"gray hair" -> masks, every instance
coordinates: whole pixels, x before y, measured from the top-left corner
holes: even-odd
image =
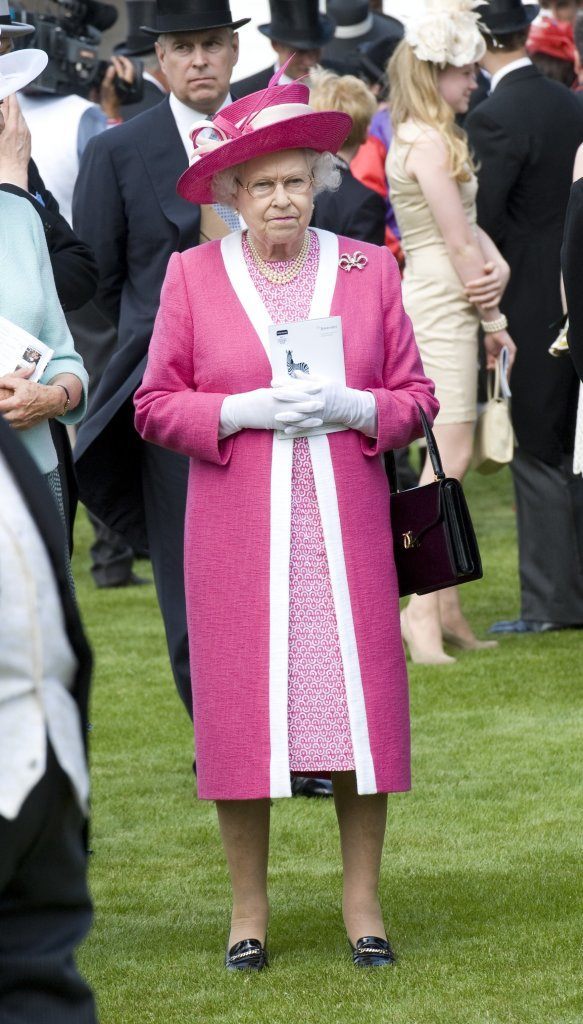
[[[341,176],[333,156],[330,152],[319,153],[311,149],[302,149],[314,181],[314,195],[327,191],[335,191],[339,188],[341,181]],[[216,202],[232,206],[237,190],[237,180],[241,181],[246,163],[242,163],[219,172],[212,177],[212,191]]]

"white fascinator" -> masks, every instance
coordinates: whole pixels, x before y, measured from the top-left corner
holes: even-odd
[[[479,29],[479,17],[474,9],[478,6],[483,6],[484,0],[425,0],[425,9],[418,14],[408,17],[405,22],[405,38],[419,60],[431,62],[440,65],[449,65],[460,67],[477,62],[482,58],[487,47]]]

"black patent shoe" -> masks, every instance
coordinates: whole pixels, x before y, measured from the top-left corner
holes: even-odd
[[[296,775],[291,777],[291,784],[292,796],[315,797],[331,797],[333,794],[332,782],[328,779],[317,778],[310,776]]]
[[[234,971],[259,971],[268,966],[267,951],[258,939],[246,939],[240,941],[235,944],[227,951],[225,959],[225,965],[227,970]]]
[[[388,941],[374,936],[368,936],[358,939],[355,946],[351,946],[353,963],[359,967],[366,967],[389,966],[396,963],[396,957]]]

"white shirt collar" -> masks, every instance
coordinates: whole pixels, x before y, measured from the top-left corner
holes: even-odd
[[[170,108],[174,117],[180,136],[182,140],[188,157],[190,158],[193,150],[192,143],[190,139],[190,132],[194,124],[199,121],[208,120],[212,120],[212,117],[199,112],[182,102],[172,93],[170,93],[169,100]],[[229,93],[219,109],[221,110],[230,105],[234,101]]]
[[[496,73],[492,75],[491,82],[491,87],[490,91],[493,92],[502,79],[508,74],[518,69],[530,66],[533,62],[527,57],[523,57],[511,62],[499,69]]]

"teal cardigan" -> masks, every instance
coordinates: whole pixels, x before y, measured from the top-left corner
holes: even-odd
[[[26,199],[0,191],[0,314],[18,325],[53,349],[54,353],[41,380],[46,385],[59,373],[69,373],[78,377],[83,386],[83,397],[76,409],[59,418],[59,423],[74,424],[81,420],[86,412],[88,379],[81,356],[77,353],[58,298],[42,223],[32,205]],[[17,433],[44,475],[57,467],[58,461],[47,420],[35,426]]]

